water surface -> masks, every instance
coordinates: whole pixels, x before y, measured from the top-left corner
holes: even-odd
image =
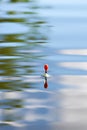
[[[62,1],[55,0],[55,2],[51,0],[21,0],[1,0],[0,3],[0,129],[3,130],[19,129],[21,130],[28,129],[37,130],[35,129],[50,130],[71,130],[81,130],[87,128],[87,106],[86,102],[87,96],[87,88],[86,90],[87,82],[87,43],[87,35],[86,37],[87,29],[87,0],[80,1],[76,0],[67,1],[69,0],[60,0]],[[49,74],[52,76],[46,81],[41,76],[44,72],[43,66],[45,63],[49,64]]]

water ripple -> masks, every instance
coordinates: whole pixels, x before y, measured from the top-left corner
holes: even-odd
[[[0,47],[2,48],[5,47],[3,48],[12,47],[18,47],[26,45],[20,42],[16,43],[18,42],[6,42],[8,43],[3,42],[5,43],[0,43]]]
[[[22,57],[18,56],[0,56],[0,60],[9,59],[18,59]]]
[[[14,3],[1,3],[1,9],[0,7],[1,11],[5,12],[6,10],[6,12],[9,11],[13,11],[23,13],[24,12],[28,12],[29,10],[29,4],[28,4],[24,2],[23,3],[21,2],[17,3],[16,5],[16,3],[12,4]]]
[[[1,35],[12,34],[23,34],[28,32],[29,31],[29,27],[28,29],[25,25],[16,23],[6,22],[8,23],[0,23],[0,33]],[[15,28],[12,27],[16,26],[15,27]],[[10,28],[10,29],[9,30],[9,28]]]

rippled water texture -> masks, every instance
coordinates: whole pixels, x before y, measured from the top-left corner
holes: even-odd
[[[0,3],[0,130],[11,130],[13,129],[24,130],[78,130],[87,129],[87,94],[87,0],[80,1],[82,0],[54,0],[56,1],[50,0],[1,0]],[[49,68],[48,72],[51,76],[47,81],[41,76],[44,72],[43,66],[45,63],[49,64]]]

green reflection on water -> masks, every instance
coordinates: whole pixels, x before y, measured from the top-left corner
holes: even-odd
[[[25,40],[26,39],[22,39],[19,37],[23,35],[20,34],[18,35],[6,35],[4,39],[6,42],[24,42]]]
[[[30,0],[10,0],[10,2],[28,2],[32,0]]]
[[[40,15],[39,17],[37,12],[36,11],[37,7],[37,2],[32,1],[30,0],[10,0],[9,4],[12,2],[17,2],[15,3],[23,2],[27,3],[27,1],[30,6],[31,3],[31,7],[31,10],[22,12],[21,13],[13,10],[9,8],[3,15],[3,17],[0,18],[0,23],[5,23],[9,22],[20,23],[27,26],[27,27],[29,31],[21,34],[17,32],[17,34],[4,34],[0,35],[1,42],[0,51],[0,89],[2,92],[1,98],[0,105],[1,106],[3,111],[2,114],[2,121],[6,122],[10,122],[20,120],[22,120],[23,116],[20,111],[20,108],[24,108],[24,103],[23,105],[24,100],[23,98],[19,99],[21,98],[15,99],[14,96],[16,95],[11,95],[12,97],[12,99],[4,98],[6,97],[6,93],[10,92],[15,92],[19,94],[20,96],[19,92],[23,92],[23,89],[29,88],[33,88],[35,85],[35,83],[28,82],[22,82],[22,77],[25,75],[32,75],[36,74],[35,67],[37,67],[37,65],[33,65],[33,63],[38,63],[38,59],[40,59],[43,55],[40,53],[33,53],[33,51],[29,52],[28,51],[32,50],[36,50],[38,45],[38,49],[40,49],[39,46],[42,43],[46,43],[48,38],[47,37],[44,31],[44,28],[46,32],[47,27],[47,23]],[[13,111],[18,110],[20,114],[17,114]],[[10,43],[13,45],[6,46]],[[18,29],[14,27],[16,26],[13,26],[13,29]],[[10,28],[8,29],[11,31],[13,30]],[[16,44],[14,47],[13,44],[17,43]],[[4,15],[5,13],[6,15],[5,17]],[[5,33],[5,29],[4,27],[4,31]],[[16,16],[19,15],[20,17]],[[32,2],[35,4],[32,4]],[[21,44],[21,45],[18,44],[22,43]],[[14,58],[11,57],[14,56]],[[15,79],[16,77],[17,79],[17,80]],[[11,17],[14,16],[16,17]],[[22,13],[22,17],[21,15]]]

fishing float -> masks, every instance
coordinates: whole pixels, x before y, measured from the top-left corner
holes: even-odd
[[[45,73],[41,75],[46,79],[51,76],[47,73],[49,68],[48,64],[45,64],[44,67]]]

